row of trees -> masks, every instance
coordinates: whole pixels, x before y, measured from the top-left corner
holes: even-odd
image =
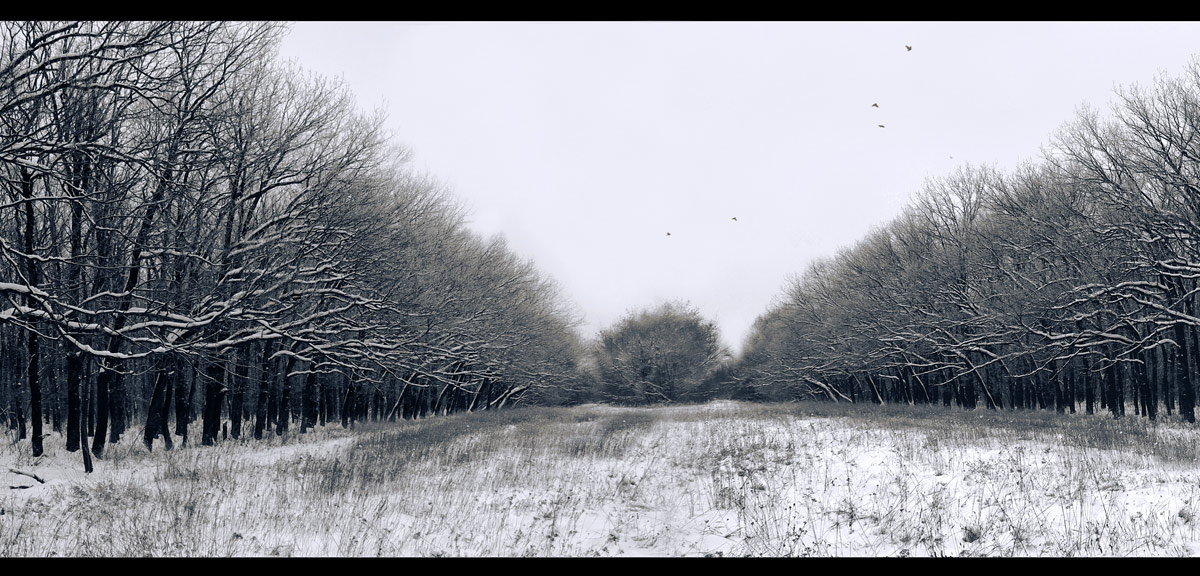
[[[1196,302],[1200,269],[1200,64],[1193,63],[1181,77],[1162,76],[1151,88],[1119,88],[1110,117],[1085,108],[1053,137],[1041,160],[1006,172],[987,167],[965,167],[947,177],[930,180],[901,215],[830,259],[817,262],[791,281],[781,301],[758,319],[738,367],[749,390],[761,397],[818,396],[835,400],[953,404],[969,407],[1054,409],[1063,412],[1107,410],[1119,418],[1128,409],[1154,420],[1162,408],[1194,423],[1195,376],[1200,358],[1200,303]]]
[[[214,443],[223,432],[240,437],[243,422],[253,423],[253,435],[286,431],[293,417],[303,429],[328,419],[388,418],[498,407],[517,402],[555,402],[570,389],[580,351],[575,318],[552,282],[495,238],[486,241],[466,230],[462,213],[441,186],[406,169],[404,151],[390,144],[380,116],[359,112],[345,87],[277,59],[275,49],[287,26],[266,22],[9,22],[0,23],[0,265],[0,411],[9,427],[41,454],[44,421],[65,434],[68,448],[98,455],[134,421],[143,421],[147,448],[160,435],[170,447],[172,432],[186,441],[193,418],[202,419],[202,444]]]

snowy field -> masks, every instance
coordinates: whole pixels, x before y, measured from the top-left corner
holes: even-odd
[[[146,453],[136,429],[108,450],[92,475],[83,474],[79,453],[66,453],[60,436],[47,437],[46,456],[30,458],[28,441],[0,446],[0,556],[981,556],[1189,556],[1199,554],[1200,433],[1193,425],[1091,416],[805,404],[767,406],[722,402],[701,406],[637,409],[592,406],[467,414],[346,431],[334,426],[287,438],[160,451]]]

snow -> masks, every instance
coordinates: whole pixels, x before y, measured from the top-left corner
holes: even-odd
[[[49,296],[48,293],[36,287],[7,282],[0,282],[0,292],[13,292],[21,294],[30,294],[44,298]]]
[[[86,523],[88,501],[126,505],[83,531],[98,538],[123,524],[189,525],[177,510],[178,502],[202,502],[210,510],[191,529],[193,542],[175,550],[153,542],[125,545],[111,553],[156,555],[439,556],[1189,556],[1199,553],[1200,465],[1186,458],[1166,462],[1146,453],[1085,447],[1053,435],[989,433],[870,426],[860,419],[761,414],[748,405],[727,402],[642,412],[594,405],[574,408],[578,421],[474,427],[435,449],[417,447],[394,454],[364,454],[354,441],[363,434],[387,433],[388,428],[361,427],[360,435],[331,426],[283,441],[235,442],[146,454],[133,433],[109,450],[92,475],[82,473],[79,454],[66,453],[57,434],[47,439],[47,455],[33,460],[26,441],[1,450],[0,555],[20,555],[35,546],[39,555],[89,554],[52,535],[64,530],[64,516]],[[1153,429],[1155,441],[1194,446],[1200,434],[1188,426],[1160,424]],[[339,496],[322,493],[332,459],[345,462]],[[376,465],[389,466],[381,480],[356,484],[354,473]],[[135,508],[166,495],[157,512],[138,512]],[[46,484],[8,470],[36,473]],[[422,426],[438,418],[399,426]]]

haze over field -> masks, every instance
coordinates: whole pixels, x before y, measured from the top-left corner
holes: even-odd
[[[860,239],[871,228],[893,219],[928,177],[942,177],[964,163],[994,165],[1006,169],[1038,156],[1040,145],[1085,102],[1103,109],[1116,85],[1150,84],[1159,72],[1177,74],[1194,54],[1200,25],[1190,22],[317,22],[297,22],[282,44],[281,55],[315,71],[344,79],[364,109],[383,108],[397,140],[411,147],[414,165],[439,179],[472,209],[473,228],[485,234],[503,233],[511,247],[557,279],[586,316],[585,336],[614,323],[629,310],[673,299],[689,300],[721,327],[723,340],[735,350],[790,276]]]

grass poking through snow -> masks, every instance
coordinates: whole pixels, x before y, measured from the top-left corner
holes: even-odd
[[[0,447],[0,472],[7,474],[0,498],[0,556],[1126,556],[1191,555],[1200,550],[1200,432],[1179,423],[1019,412],[834,404],[759,405],[724,402],[698,406],[619,408],[592,405],[566,409],[524,409],[456,415],[345,431],[332,426],[303,436],[144,453],[135,430],[108,450],[92,475],[81,473],[78,454],[66,453],[59,437],[48,438],[46,456],[30,458],[27,441]],[[8,469],[34,473],[48,481],[41,485]]]

